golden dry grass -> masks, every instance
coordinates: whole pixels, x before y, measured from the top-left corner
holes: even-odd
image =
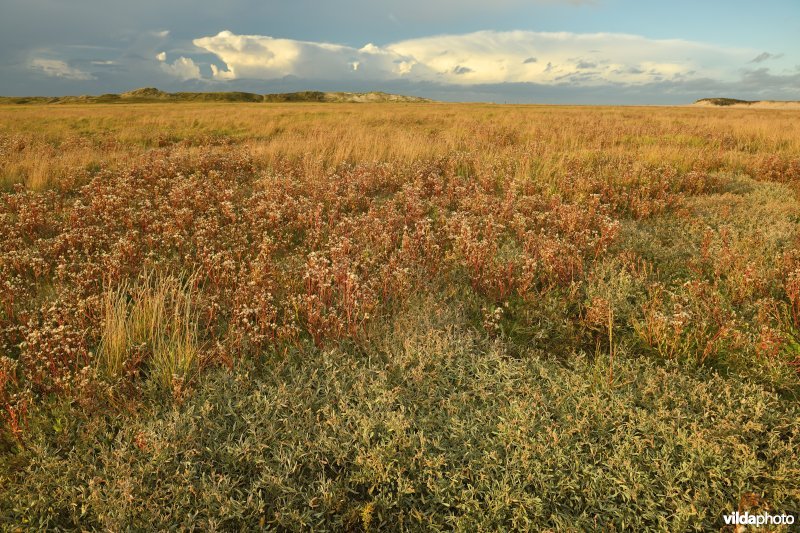
[[[141,281],[132,286],[126,282],[115,288],[108,288],[104,293],[103,321],[98,366],[109,377],[113,379],[120,377],[131,356],[138,350],[149,364],[151,377],[162,387],[170,389],[176,380],[180,382],[189,378],[198,363],[197,323],[192,300],[192,280],[183,281],[173,276],[145,273]]]
[[[558,176],[570,159],[602,156],[606,158],[625,157],[648,163],[674,165],[683,170],[700,165],[733,170],[751,167],[754,159],[768,154],[795,157],[800,153],[800,112],[789,110],[745,110],[690,108],[506,106],[466,104],[235,104],[191,104],[0,106],[0,139],[4,140],[0,182],[6,186],[19,182],[38,190],[49,187],[69,187],[86,179],[85,175],[100,168],[117,168],[153,147],[182,144],[187,151],[205,152],[208,143],[231,142],[248,150],[259,164],[268,167],[284,160],[299,161],[307,171],[316,173],[344,162],[407,161],[445,156],[455,151],[480,152],[487,165],[499,159],[511,161],[519,175]]]

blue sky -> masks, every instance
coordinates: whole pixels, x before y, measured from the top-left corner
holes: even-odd
[[[114,0],[0,0],[0,95],[100,94],[150,85],[169,90],[280,92],[305,89],[402,92],[446,100],[563,103],[658,104],[687,103],[701,97],[718,96],[752,99],[800,99],[800,3],[796,0],[735,1],[719,2],[600,0],[386,0],[379,2],[364,0],[191,0],[121,2]]]

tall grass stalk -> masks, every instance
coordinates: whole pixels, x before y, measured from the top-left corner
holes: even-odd
[[[157,324],[160,328],[154,336],[154,342],[152,346],[151,376],[161,387],[170,388],[175,380],[184,380],[190,376],[198,362],[198,346],[196,322],[193,317],[192,294],[191,281],[183,282],[171,278],[160,285],[161,297],[156,299],[159,304],[168,301],[172,304],[171,308]],[[164,311],[163,305],[158,311]]]
[[[104,295],[104,306],[103,310],[104,318],[102,332],[102,339],[99,351],[99,368],[108,376],[114,378],[118,377],[124,368],[130,345],[127,295],[128,289],[127,284],[123,284],[112,290],[107,290]]]
[[[124,369],[126,362],[133,351],[139,349],[149,358],[148,365],[152,379],[161,386],[169,388],[176,379],[185,381],[196,367],[199,353],[197,330],[193,307],[192,280],[182,281],[174,276],[146,274],[141,282],[134,286],[124,283],[116,288],[106,292],[104,307],[105,316],[100,353],[100,365],[108,377],[118,377]]]

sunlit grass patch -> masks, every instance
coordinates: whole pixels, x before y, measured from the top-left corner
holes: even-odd
[[[174,381],[188,379],[196,369],[199,357],[199,345],[196,321],[196,311],[193,306],[193,279],[183,280],[175,276],[146,274],[137,284],[123,284],[113,289],[107,289],[104,298],[104,320],[99,355],[101,369],[111,378],[119,377],[130,357],[137,353],[146,360],[151,378],[161,386],[167,388],[171,387]]]

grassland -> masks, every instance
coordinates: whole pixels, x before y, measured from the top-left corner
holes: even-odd
[[[509,530],[720,530],[727,512],[800,512],[800,112],[789,110],[690,108],[612,108],[421,104],[187,103],[0,106],[0,514],[8,530],[68,529]]]

